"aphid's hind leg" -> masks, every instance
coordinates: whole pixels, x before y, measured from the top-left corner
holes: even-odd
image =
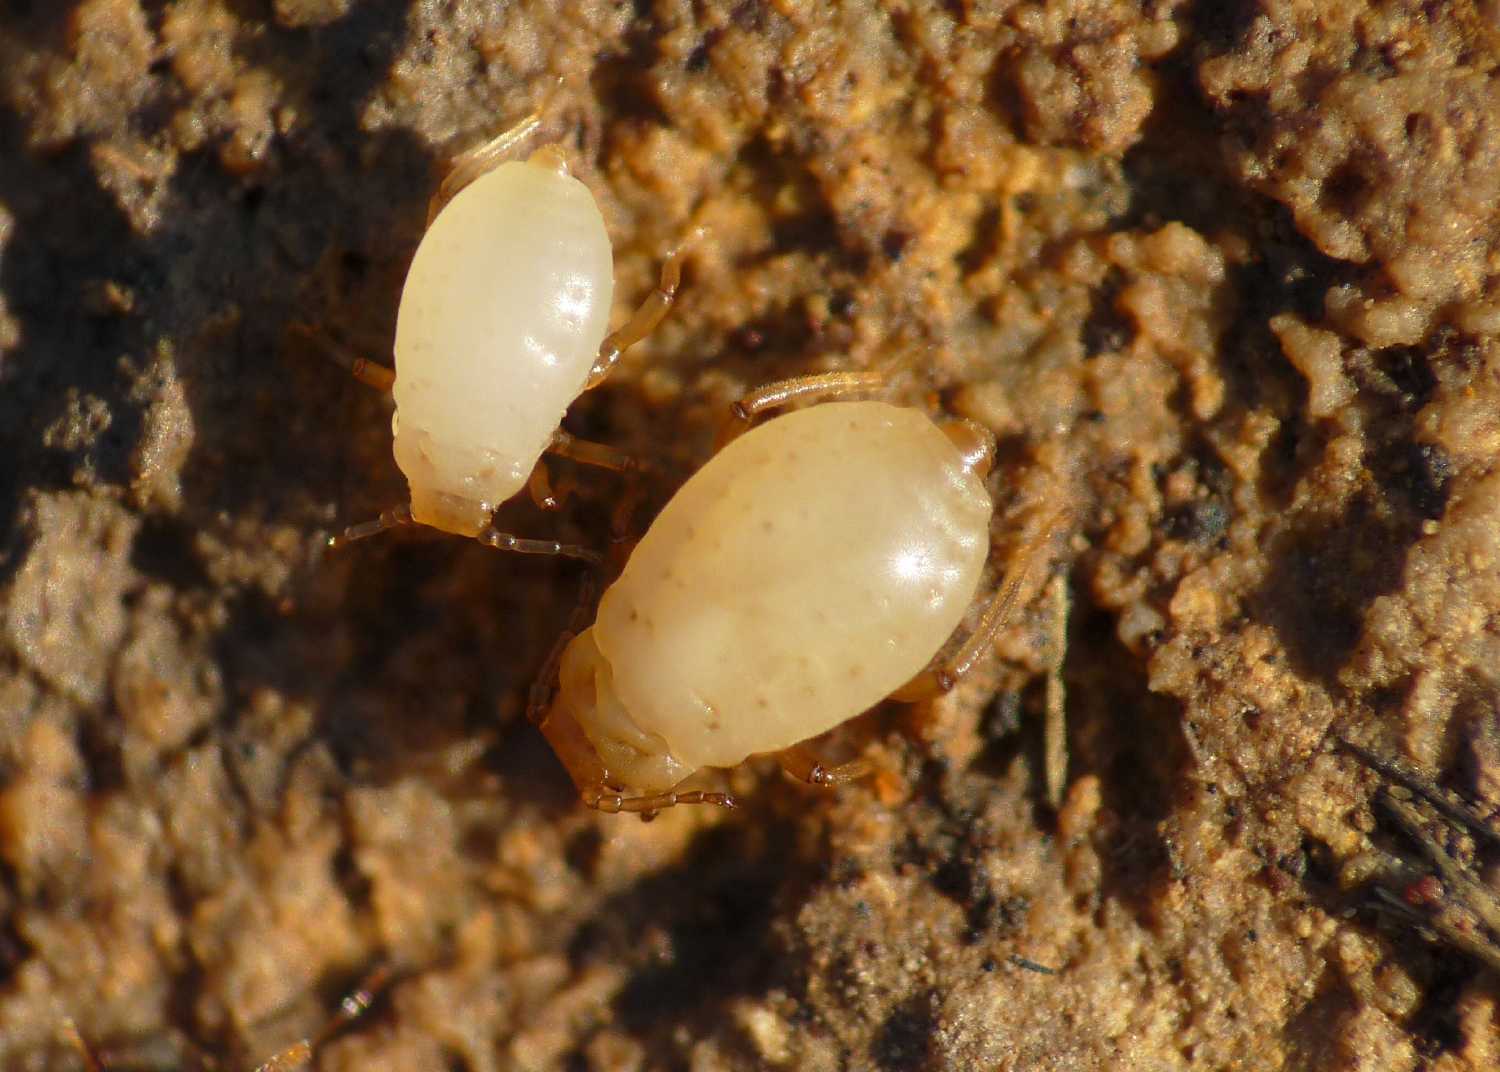
[[[937,698],[952,690],[992,646],[995,637],[1018,606],[1033,569],[1043,557],[1043,548],[1054,536],[1067,511],[1065,505],[1054,508],[1040,527],[1014,556],[999,587],[972,634],[953,657],[941,665],[924,670],[889,697],[894,701],[913,703]]]
[[[831,767],[824,766],[811,749],[800,743],[775,754],[776,758],[784,771],[793,778],[815,786],[830,788],[862,778],[871,772],[871,765],[865,759],[858,759]]]
[[[796,377],[765,384],[731,405],[729,418],[721,425],[715,449],[722,447],[749,429],[757,417],[768,410],[799,400],[825,401],[849,395],[882,390],[887,384],[885,375],[876,371],[841,371]]]
[[[658,284],[624,325],[604,338],[584,389],[589,390],[599,385],[610,373],[628,348],[648,336],[665,318],[675,299],[681,280],[681,259],[687,244],[701,240],[703,232],[700,227],[686,242],[670,252],[663,261]]]
[[[391,391],[395,378],[394,370],[384,365],[353,353],[329,338],[312,325],[299,322],[289,325],[290,331],[310,341],[331,361],[347,371],[354,379],[383,392]]]
[[[518,147],[535,133],[541,122],[539,113],[533,112],[489,141],[455,157],[429,202],[427,220],[429,226],[443,207],[468,185],[515,154]]]
[[[385,510],[376,519],[347,527],[342,533],[329,537],[327,541],[328,550],[339,550],[353,542],[371,537],[395,527],[414,524],[409,506],[403,505]]]

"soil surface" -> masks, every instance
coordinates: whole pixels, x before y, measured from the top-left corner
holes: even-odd
[[[113,1070],[251,1066],[323,1025],[368,972],[390,970],[374,1007],[318,1050],[321,1069],[596,1070],[1487,1069],[1499,1064],[1494,850],[1484,834],[1500,793],[1500,3],[1021,0],[836,4],[433,0],[11,0],[0,17],[0,1068],[83,1068],[60,1026],[69,1017]],[[445,162],[533,112],[599,201],[615,247],[617,323],[648,292],[664,254],[701,226],[672,316],[564,424],[651,462],[642,523],[706,457],[731,400],[776,377],[847,368],[886,370],[899,401],[981,421],[997,433],[995,572],[1050,504],[1070,507],[1047,591],[1012,620],[979,670],[942,702],[875,710],[817,746],[836,758],[865,753],[878,775],[833,793],[791,783],[767,760],[707,780],[735,791],[740,809],[675,808],[651,823],[588,812],[525,713],[527,691],[574,606],[578,567],[407,530],[327,553],[327,535],[405,499],[390,453],[390,402],[326,360],[331,345],[385,359],[405,271]],[[579,490],[552,514],[517,500],[497,520],[515,533],[607,546],[618,477],[554,463]],[[1061,648],[1069,770],[1060,808],[1044,789],[1044,682]],[[1387,807],[1425,785],[1469,800],[1468,826]]]

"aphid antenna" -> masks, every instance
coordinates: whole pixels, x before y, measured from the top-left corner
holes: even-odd
[[[331,362],[348,372],[353,379],[382,392],[389,392],[394,384],[395,372],[388,366],[353,353],[329,337],[327,333],[315,325],[300,321],[296,321],[288,325],[287,331],[314,346]]]

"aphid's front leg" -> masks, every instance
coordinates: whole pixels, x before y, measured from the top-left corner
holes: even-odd
[[[1013,558],[999,587],[972,634],[953,657],[945,663],[922,672],[890,696],[892,700],[911,703],[934,699],[951,691],[993,645],[994,639],[1020,603],[1029,578],[1037,562],[1043,558],[1042,549],[1054,536],[1068,508],[1058,505]]]
[[[859,759],[830,767],[825,766],[808,746],[798,744],[774,754],[784,771],[793,778],[818,787],[830,788],[859,779],[870,773],[871,767],[867,760]]]
[[[720,429],[715,448],[722,447],[749,429],[757,417],[768,410],[799,400],[825,401],[849,395],[879,391],[887,385],[886,377],[878,371],[840,371],[791,378],[766,384],[732,404],[729,417]]]
[[[607,377],[618,362],[624,351],[650,334],[663,320],[673,304],[681,279],[681,260],[685,246],[679,246],[668,254],[663,261],[658,284],[621,328],[607,335],[601,344],[584,390],[593,389]],[[692,236],[693,241],[701,237],[701,230]]]
[[[512,156],[520,145],[534,134],[540,125],[540,115],[533,112],[488,142],[467,151],[454,158],[447,172],[429,202],[427,220],[428,227],[443,207],[468,185]]]

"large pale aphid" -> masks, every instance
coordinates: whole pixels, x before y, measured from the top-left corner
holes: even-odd
[[[460,161],[433,199],[428,228],[416,252],[402,290],[395,337],[395,371],[359,358],[348,363],[357,379],[394,392],[394,455],[410,487],[410,504],[385,511],[378,520],[351,528],[330,542],[337,545],[404,523],[423,524],[509,550],[596,559],[588,549],[500,534],[490,523],[494,508],[526,487],[541,506],[553,502],[542,454],[552,452],[581,462],[620,470],[632,468],[631,459],[607,447],[574,439],[558,426],[575,397],[602,381],[627,347],[647,335],[665,315],[678,287],[680,269],[676,252],[663,265],[660,284],[625,326],[606,336],[613,293],[612,250],[600,210],[588,188],[570,174],[562,153],[548,145],[522,161],[497,162],[537,128],[533,117]]]
[[[732,804],[726,794],[676,788],[701,767],[734,767],[753,753],[777,753],[792,774],[827,785],[858,776],[862,763],[824,769],[801,744],[886,699],[916,700],[944,693],[977,660],[1018,600],[1026,576],[1056,526],[1057,513],[1017,556],[972,636],[950,662],[930,668],[974,600],[988,554],[992,503],[983,481],[993,462],[993,438],[969,421],[936,424],[920,411],[877,401],[830,402],[771,420],[729,443],[679,490],[641,540],[618,579],[603,594],[592,626],[564,640],[533,696],[532,712],[590,807],[647,813],[679,803]],[[757,412],[795,397],[838,394],[872,386],[873,377],[856,373],[814,377],[769,387],[735,409],[745,423]]]

